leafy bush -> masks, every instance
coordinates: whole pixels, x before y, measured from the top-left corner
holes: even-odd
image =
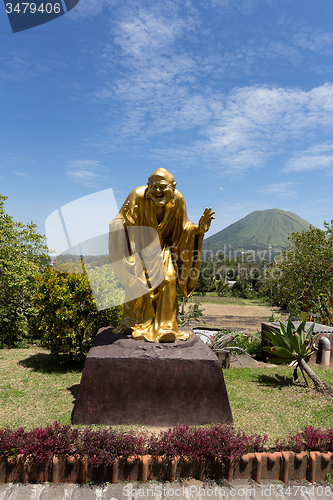
[[[333,259],[333,220],[330,224],[324,223],[325,231],[311,226],[308,231],[294,232],[288,237],[288,248],[282,252],[279,258],[269,267],[260,280],[261,292],[272,298],[272,302],[286,308],[290,315],[298,317],[302,311],[309,311],[313,314],[319,314],[321,323],[331,324],[333,320],[333,310],[330,300],[332,296],[333,282],[333,268],[331,264]]]
[[[57,422],[44,428],[37,428],[31,431],[26,431],[21,427],[16,430],[8,428],[0,429],[0,455],[15,458],[19,454],[34,464],[44,463],[54,455],[72,456],[78,454],[85,457],[86,462],[95,468],[101,465],[111,465],[117,458],[143,455],[148,453],[155,457],[160,456],[172,457],[176,456],[192,458],[217,458],[221,462],[227,459],[236,459],[248,452],[259,452],[263,451],[268,439],[267,435],[254,434],[249,436],[240,430],[236,431],[231,424],[218,424],[202,427],[192,427],[185,425],[162,431],[158,435],[152,434],[149,438],[145,431],[123,431],[119,429],[87,427],[83,429],[74,428],[69,425],[60,426]],[[286,450],[291,450],[295,452],[316,450],[322,452],[333,451],[333,428],[325,430],[307,425],[302,431],[290,433],[287,439],[276,440],[275,449],[279,451]]]
[[[142,455],[148,452],[154,456],[164,455],[168,457],[179,456],[194,458],[205,457],[217,457],[221,461],[226,458],[236,458],[249,451],[261,451],[267,440],[267,436],[254,435],[248,436],[242,431],[235,431],[231,424],[218,424],[207,427],[197,427],[181,426],[163,431],[158,435],[153,434],[148,438],[146,433],[132,430],[124,432],[118,429],[95,429],[88,427],[83,430],[55,423],[45,428],[37,428],[28,432],[21,427],[15,431],[8,428],[0,430],[0,455],[15,457],[19,454],[33,463],[44,463],[54,455],[70,455],[79,454],[85,457],[87,463],[95,467],[102,465],[111,465],[117,458]]]
[[[236,431],[231,424],[216,424],[210,427],[190,427],[186,425],[173,428],[166,431],[161,431],[158,436],[152,435],[149,441],[149,453],[154,456],[163,455],[169,457],[174,456],[178,456],[194,458],[207,457],[216,457],[220,460],[237,458],[249,451],[262,451],[263,447],[267,440],[267,436],[262,437],[258,435],[248,436],[242,431]]]
[[[261,356],[261,338],[259,337],[246,334],[247,333],[234,332],[234,338],[227,345],[229,352],[233,354],[243,354],[239,349],[243,350],[247,353],[252,356]],[[230,328],[225,330],[222,330],[212,336],[212,344],[227,335],[230,335],[232,332]],[[234,345],[235,349],[231,349]]]
[[[277,312],[272,310],[272,312],[269,318],[269,321],[272,322],[280,322],[282,318],[282,314],[278,313]]]
[[[7,427],[4,429],[0,429],[0,455],[5,455],[6,457],[10,457],[14,458],[18,455],[19,451],[18,450],[23,441],[25,436],[25,432],[23,427],[18,428],[16,431]]]
[[[35,312],[31,301],[35,290],[35,277],[39,275],[45,267],[47,260],[45,238],[36,231],[36,225],[32,223],[26,225],[21,222],[16,222],[6,213],[4,203],[7,198],[0,193],[0,321],[1,349],[7,344],[8,348],[29,340],[28,322]]]
[[[297,452],[306,450],[315,451],[331,451],[333,448],[333,429],[323,430],[320,428],[315,428],[312,426],[306,426],[302,431],[294,433],[290,433],[287,439],[276,440],[276,446],[277,450],[291,450]]]
[[[82,359],[87,353],[99,328],[103,326],[117,325],[121,318],[122,310],[120,306],[109,309],[98,311],[86,273],[78,274],[77,269],[71,268],[71,272],[61,272],[49,267],[43,275],[37,279],[37,291],[34,298],[34,304],[38,311],[35,320],[35,324],[41,335],[43,345],[51,350],[51,354],[64,354],[73,359]]]
[[[72,428],[68,425],[63,427],[56,423],[43,428],[37,428],[26,433],[23,441],[19,443],[18,452],[23,455],[24,458],[28,458],[33,463],[42,463],[51,458],[54,454],[59,455],[74,455],[77,451],[76,443],[79,433],[77,429]]]
[[[190,304],[187,311],[185,311],[185,305],[187,301],[183,298],[182,302],[181,303],[181,311],[178,317],[178,324],[181,326],[190,326],[190,323],[193,322],[197,324],[199,323],[199,318],[203,317],[203,313],[204,309],[200,308],[201,304],[202,303],[197,300]]]
[[[145,433],[136,433],[132,430],[124,433],[118,430],[110,429],[96,429],[86,428],[80,437],[80,443],[79,448],[80,454],[86,457],[87,463],[95,467],[102,465],[111,465],[119,457],[125,457],[136,456],[144,454],[147,440]]]
[[[261,355],[261,338],[247,335],[248,334],[243,334],[236,337],[235,342],[234,340],[236,346],[240,348],[247,352],[248,354],[252,356],[256,356],[260,357]],[[237,354],[237,352],[235,349],[235,353]],[[240,351],[238,351],[239,355]]]
[[[258,294],[251,283],[247,283],[240,280],[236,281],[232,287],[232,295],[235,297],[240,297],[246,299],[253,299],[257,298]]]
[[[25,431],[23,427],[18,428],[16,431],[9,428],[0,429],[0,454],[14,458],[19,454],[28,459],[33,463],[40,463],[44,462],[50,458],[55,454],[62,454],[69,455],[74,454],[78,451],[75,446],[79,433],[77,429],[72,428],[68,425],[63,427],[56,423],[43,428],[37,428],[29,432]]]
[[[24,459],[28,459],[33,464],[44,463],[54,455],[61,455],[72,456],[76,454],[80,454],[86,457],[88,463],[96,467],[103,464],[111,465],[119,456],[125,457],[143,454],[146,446],[146,438],[144,433],[126,432],[110,429],[93,429],[89,427],[82,431],[69,425],[60,426],[57,422],[44,428],[38,428],[27,432],[21,427],[15,431],[9,428],[0,430],[0,454],[15,458],[19,453]]]

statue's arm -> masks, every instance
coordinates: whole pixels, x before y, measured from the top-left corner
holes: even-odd
[[[198,227],[196,231],[197,236],[198,235],[202,235],[202,236],[209,230],[211,223],[212,220],[216,218],[214,216],[215,212],[210,208],[206,208],[204,212],[199,221]]]
[[[215,213],[211,208],[206,208],[202,216],[199,221],[198,226],[195,227],[194,234],[193,263],[192,261],[191,269],[189,269],[189,273],[187,285],[188,295],[190,295],[194,290],[197,284],[199,278],[200,270],[202,248],[202,244],[204,235],[209,229]]]

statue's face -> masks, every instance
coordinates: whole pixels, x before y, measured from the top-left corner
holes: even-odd
[[[148,184],[148,197],[152,200],[155,205],[159,207],[167,205],[173,198],[174,196],[175,183],[169,182],[165,179],[158,178],[154,178]]]

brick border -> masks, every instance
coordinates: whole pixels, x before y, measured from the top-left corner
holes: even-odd
[[[317,451],[296,453],[289,451],[265,453],[249,453],[236,460],[227,460],[221,463],[215,458],[190,459],[178,457],[169,458],[163,457],[153,458],[149,455],[117,460],[112,466],[90,467],[82,456],[55,456],[45,464],[35,466],[21,456],[14,458],[0,457],[0,483],[16,482],[29,483],[45,482],[60,483],[85,483],[93,481],[97,483],[108,482],[112,484],[124,480],[134,482],[139,480],[143,483],[152,480],[173,482],[178,479],[193,478],[200,480],[223,478],[230,482],[234,479],[252,479],[258,483],[263,479],[271,479],[280,480],[285,483],[291,480],[306,480],[312,483],[325,480],[327,474],[333,475],[333,452],[322,453]]]

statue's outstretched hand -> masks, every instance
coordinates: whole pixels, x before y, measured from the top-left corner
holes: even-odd
[[[216,213],[210,208],[206,208],[202,216],[199,221],[198,228],[198,233],[205,233],[209,230],[212,219],[215,219],[214,214]]]
[[[124,219],[126,224],[131,226],[136,224],[138,215],[137,213],[138,207],[139,206],[135,205],[132,210],[130,207],[130,201],[128,201],[124,206],[122,211],[122,215]]]

